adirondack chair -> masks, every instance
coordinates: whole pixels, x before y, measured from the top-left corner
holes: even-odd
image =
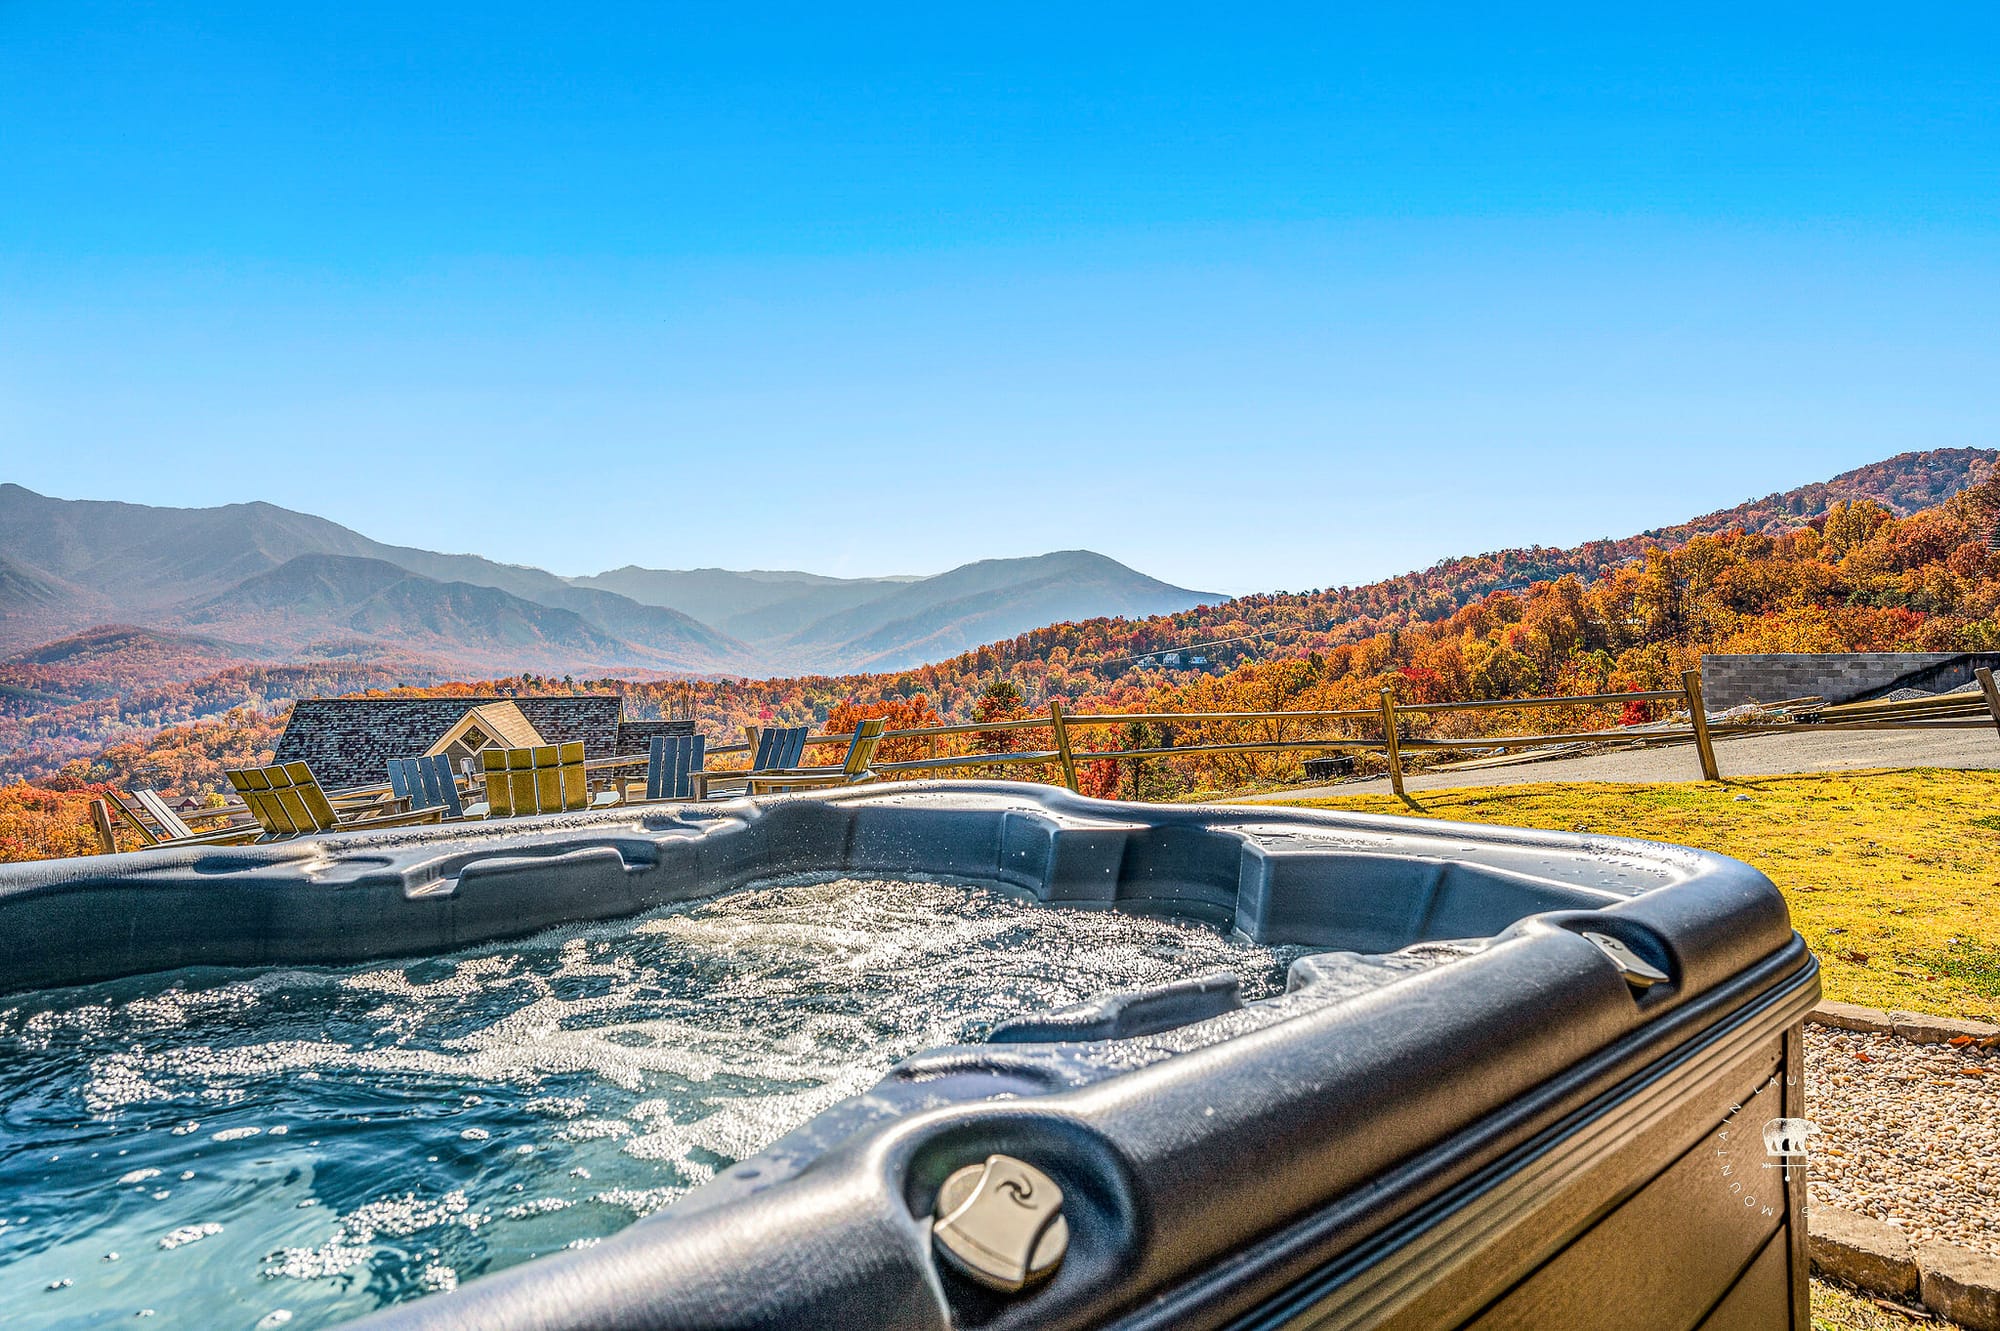
[[[696,789],[704,775],[701,770],[705,759],[706,738],[698,734],[656,736],[651,740],[644,784],[644,802],[697,799]],[[629,786],[626,793],[626,802],[638,802]]]
[[[157,791],[143,788],[135,788],[122,794],[113,791],[113,798],[126,823],[136,831],[145,845],[219,844],[253,841],[259,834],[258,828],[232,825],[196,832],[167,803]],[[145,818],[150,818],[158,830],[148,827]]]
[[[755,795],[783,790],[854,783],[874,779],[868,768],[887,723],[884,717],[862,719],[857,726],[842,764],[834,767],[814,768],[795,768],[789,771],[750,774],[747,779],[748,794]]]
[[[579,740],[559,745],[483,750],[481,756],[486,798],[483,805],[468,809],[468,813],[499,817],[574,811],[619,803],[619,792],[606,791],[593,798],[588,791],[584,746]]]
[[[183,839],[194,835],[193,829],[171,808],[157,791],[143,788],[136,788],[128,792],[131,797],[153,820],[165,835],[163,839]]]
[[[796,768],[802,758],[809,727],[751,727],[754,737],[752,764],[747,770],[696,773],[695,798],[707,799],[716,783],[731,784],[743,782],[747,791],[749,778],[757,774],[780,772]]]
[[[263,832],[260,841],[344,830],[366,830],[438,821],[442,814],[441,808],[345,820],[339,818],[307,763],[297,761],[273,766],[229,771],[225,774]]]
[[[439,754],[415,758],[389,760],[388,773],[392,793],[397,800],[406,802],[411,810],[440,808],[448,818],[462,818],[465,813],[449,755]]]

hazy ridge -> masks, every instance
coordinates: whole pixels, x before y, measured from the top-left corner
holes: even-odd
[[[1077,551],[968,565],[933,577],[842,579],[801,572],[620,569],[576,580],[487,558],[383,544],[325,519],[260,502],[192,509],[50,498],[9,483],[0,487],[0,652],[15,652],[107,624],[226,637],[252,657],[346,655],[369,650],[434,660],[468,673],[761,674],[889,668],[946,657],[971,645],[1064,618],[1160,613],[1224,599],[1158,582],[1100,555]]]

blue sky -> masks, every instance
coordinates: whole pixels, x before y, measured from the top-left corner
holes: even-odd
[[[128,6],[0,0],[0,474],[53,495],[195,505],[264,497],[392,540],[581,572],[619,565],[797,567],[844,574],[935,571],[967,560],[1086,545],[1181,584],[1229,592],[1353,583],[1469,551],[1630,533],[1916,447],[2000,444],[2000,13],[1990,6],[1544,9],[1353,7],[784,8],[544,5]]]

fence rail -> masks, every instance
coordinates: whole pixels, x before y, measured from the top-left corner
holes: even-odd
[[[1053,732],[1056,748],[974,753],[871,764],[872,770],[889,775],[936,771],[1058,764],[1069,789],[1077,788],[1075,764],[1105,761],[1144,761],[1188,756],[1374,752],[1383,754],[1394,791],[1404,794],[1403,754],[1481,750],[1506,753],[1543,747],[1608,744],[1630,747],[1693,745],[1703,779],[1722,779],[1713,749],[1715,740],[1757,734],[1882,730],[2000,729],[2000,693],[1989,670],[1980,672],[1981,691],[1904,701],[1827,705],[1816,698],[1789,699],[1772,705],[1756,720],[1711,719],[1702,696],[1698,670],[1683,672],[1681,689],[1407,704],[1385,690],[1380,708],[1174,713],[1072,713],[1053,701],[1049,715],[884,731],[882,739],[917,739],[1032,731]],[[1684,723],[1512,735],[1428,736],[1403,734],[1402,718],[1413,715],[1509,712],[1541,708],[1627,705],[1635,703],[1679,703],[1687,713]],[[1137,725],[1208,725],[1234,722],[1358,723],[1372,726],[1376,734],[1158,745],[1134,748],[1070,749],[1066,732],[1083,728]],[[851,741],[851,732],[811,735],[808,744],[843,745]],[[710,748],[709,753],[747,752],[748,744]]]

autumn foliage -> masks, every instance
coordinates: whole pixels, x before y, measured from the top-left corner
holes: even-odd
[[[919,694],[909,698],[881,698],[868,702],[841,701],[829,709],[824,725],[828,733],[851,733],[863,720],[879,717],[886,718],[888,731],[923,728],[943,724],[943,719],[931,706],[926,695]],[[921,737],[890,737],[881,741],[877,748],[877,756],[884,762],[900,761],[928,756],[929,751]]]
[[[69,778],[57,778],[41,785],[18,783],[0,787],[0,862],[53,858],[99,853],[100,845],[90,817],[90,801],[108,796],[110,787],[100,783],[81,783]],[[121,844],[121,849],[137,848],[136,838],[131,845]]]

